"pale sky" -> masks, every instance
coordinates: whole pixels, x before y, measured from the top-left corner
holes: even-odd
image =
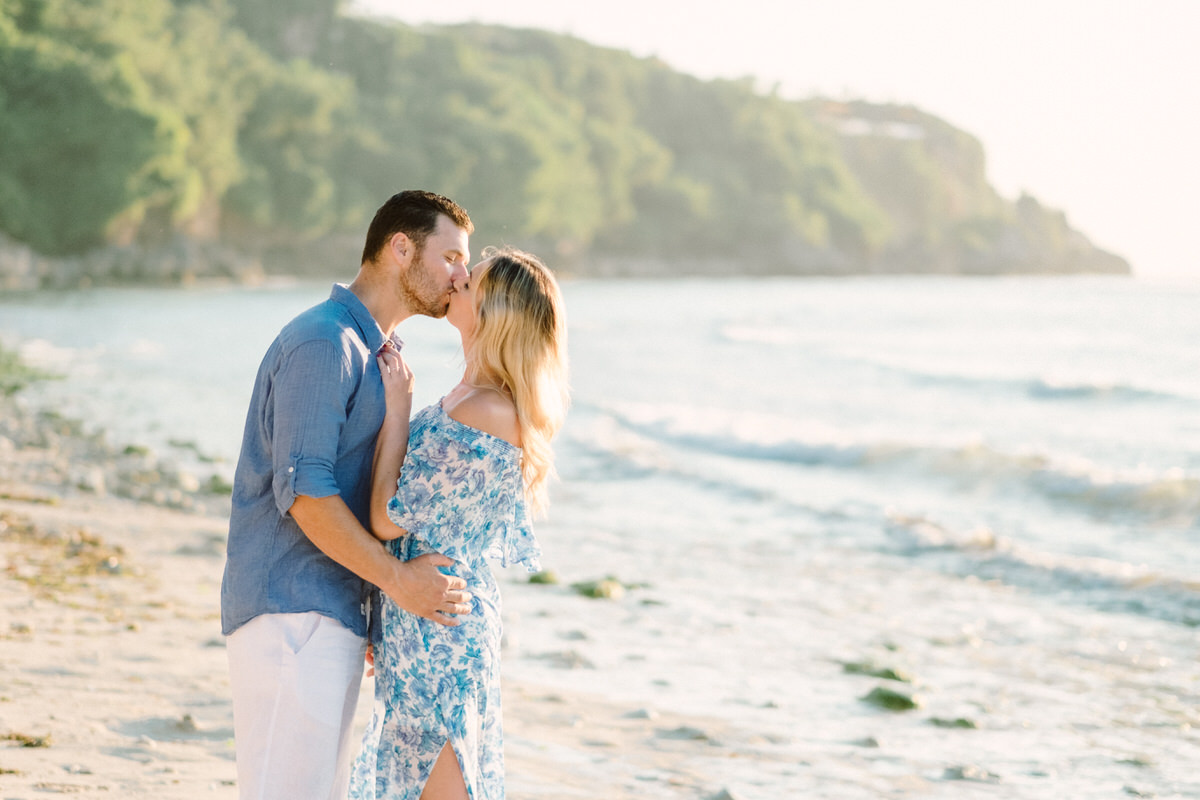
[[[593,43],[662,59],[673,67],[702,78],[751,76],[791,97],[821,95],[913,104],[977,136],[986,148],[989,178],[1004,197],[1015,198],[1022,190],[1067,213],[1068,220],[1096,244],[1126,257],[1140,276],[1185,276],[1200,281],[1200,254],[1186,235],[1200,229],[1193,215],[1200,215],[1200,47],[1200,0],[889,0],[745,0],[707,4],[677,0],[441,0],[353,0],[353,6],[413,24],[475,21],[567,33]]]

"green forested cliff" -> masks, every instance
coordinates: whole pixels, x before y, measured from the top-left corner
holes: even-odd
[[[151,248],[173,242],[217,243],[264,260],[273,270],[347,272],[374,208],[400,188],[423,187],[452,196],[472,212],[480,245],[504,241],[528,248],[573,271],[636,274],[660,269],[767,274],[839,274],[869,272],[1128,272],[1125,261],[1099,250],[1033,198],[1005,201],[987,184],[982,146],[973,137],[918,109],[819,99],[793,101],[756,91],[750,81],[701,81],[649,59],[544,32],[484,26],[420,27],[345,16],[338,0],[0,0],[0,233],[40,254],[63,257],[121,246]]]

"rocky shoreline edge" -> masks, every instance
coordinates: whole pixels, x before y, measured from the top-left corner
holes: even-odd
[[[227,517],[232,487],[216,467],[217,461],[200,452],[193,443],[179,441],[170,443],[180,457],[158,454],[144,445],[112,443],[104,430],[90,431],[81,420],[71,419],[51,409],[35,407],[15,393],[0,396],[0,497],[56,505],[71,499],[117,497],[164,508]],[[214,467],[208,472],[186,465],[185,460]]]
[[[23,244],[0,234],[0,291],[18,291],[76,289],[105,285],[187,286],[200,281],[219,280],[255,284],[264,280],[265,272],[260,260],[218,243],[201,241],[178,236],[160,245],[112,245],[101,247],[80,255],[59,257],[44,255]]]
[[[158,245],[107,245],[77,256],[49,257],[0,234],[0,291],[73,290],[104,286],[189,286],[211,282],[259,285],[271,276],[332,277],[352,273],[362,243],[351,236],[333,236],[291,247],[265,246],[255,254],[215,241],[190,239],[180,235]],[[553,266],[561,275],[580,278],[651,279],[684,275],[698,277],[828,277],[878,276],[1131,275],[1133,270],[1124,258],[1097,248],[1081,234],[1072,231],[1059,246],[1038,246],[1023,239],[1014,229],[994,249],[975,252],[919,248],[897,251],[864,262],[833,251],[822,251],[789,260],[765,259],[742,261],[731,258],[584,255],[556,258]]]

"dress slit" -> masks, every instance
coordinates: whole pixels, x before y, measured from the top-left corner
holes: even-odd
[[[429,774],[425,776],[424,784],[421,788],[420,800],[431,800],[425,797],[425,790],[431,777],[448,750],[454,767],[445,767],[449,769],[457,769],[459,783],[466,793],[468,800],[474,800],[475,796],[471,786],[467,781],[461,759],[451,739],[448,736],[443,746],[439,751]]]

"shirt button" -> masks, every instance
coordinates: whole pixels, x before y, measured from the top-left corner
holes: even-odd
[[[289,467],[287,471],[289,472],[287,473],[294,473],[295,469],[294,467]]]

